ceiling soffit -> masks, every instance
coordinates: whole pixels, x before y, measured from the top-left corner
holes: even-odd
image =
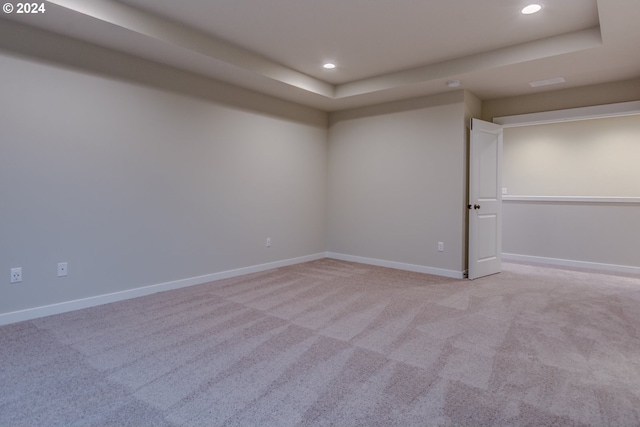
[[[413,88],[429,90],[434,93],[435,84],[441,85],[443,79],[467,77],[472,73],[482,72],[589,50],[603,46],[601,30],[599,25],[525,42],[428,64],[344,82],[334,83],[303,73],[250,50],[241,47],[184,24],[111,0],[48,0],[47,19],[31,25],[137,55],[143,58],[175,66],[213,78],[221,76],[231,83],[266,93],[329,110],[334,106],[349,106],[356,100],[374,99],[393,93],[409,93]]]

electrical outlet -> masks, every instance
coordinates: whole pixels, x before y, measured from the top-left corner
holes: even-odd
[[[271,247],[271,239],[272,238],[268,237],[266,239],[266,247]]]
[[[60,262],[62,263],[58,263],[57,276],[60,277],[67,276],[68,272],[68,266],[67,262]]]
[[[507,195],[508,193],[507,188],[502,188],[502,195]]]
[[[18,283],[22,281],[22,269],[23,268],[20,267],[16,268],[11,268],[10,273],[10,283]]]
[[[438,246],[437,244],[438,250],[440,252],[444,252],[444,243],[442,242],[438,242]]]

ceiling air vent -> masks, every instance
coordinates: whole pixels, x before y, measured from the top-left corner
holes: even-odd
[[[562,83],[566,82],[565,78],[563,77],[555,77],[557,78],[552,78],[544,80],[537,81],[531,82],[528,84],[532,87],[537,87],[549,85]]]

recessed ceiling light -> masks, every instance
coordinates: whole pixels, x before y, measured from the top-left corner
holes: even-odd
[[[453,88],[460,87],[461,83],[461,81],[459,80],[451,80],[447,82],[447,86],[450,88]]]
[[[333,63],[329,62],[323,65],[323,68],[328,69],[335,69],[336,67],[337,66]]]
[[[526,15],[533,14],[539,12],[542,8],[542,6],[538,4],[531,4],[521,9],[521,13]]]

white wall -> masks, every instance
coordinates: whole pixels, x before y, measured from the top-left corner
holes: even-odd
[[[640,115],[625,116],[508,128],[504,130],[504,151],[503,183],[511,195],[580,196],[640,197],[640,168],[637,163],[640,158]]]
[[[511,195],[528,196],[568,196],[568,200],[550,198],[539,200],[505,198],[503,214],[503,251],[510,255],[576,261],[572,264],[630,271],[640,268],[640,228],[637,223],[640,216],[640,169],[637,164],[640,154],[640,115],[530,126],[504,129],[503,184]],[[600,199],[601,197],[633,198],[627,199]],[[583,199],[572,200],[577,195]]]
[[[461,274],[464,269],[465,214],[466,162],[465,113],[464,90],[444,95],[336,113],[330,116],[328,227],[328,252],[373,260],[383,260],[431,269],[441,274]],[[438,241],[445,242],[445,252],[437,252]]]
[[[0,52],[0,131],[0,272],[7,275],[0,285],[0,314],[256,265],[324,253],[326,244],[327,114],[60,37],[27,31],[28,42],[16,37],[28,50],[49,44],[64,53],[65,64],[35,58],[17,48]],[[9,268],[23,267],[23,283],[9,285]],[[56,278],[57,262],[68,262],[68,277]],[[273,238],[273,247],[265,248],[265,237]]]

